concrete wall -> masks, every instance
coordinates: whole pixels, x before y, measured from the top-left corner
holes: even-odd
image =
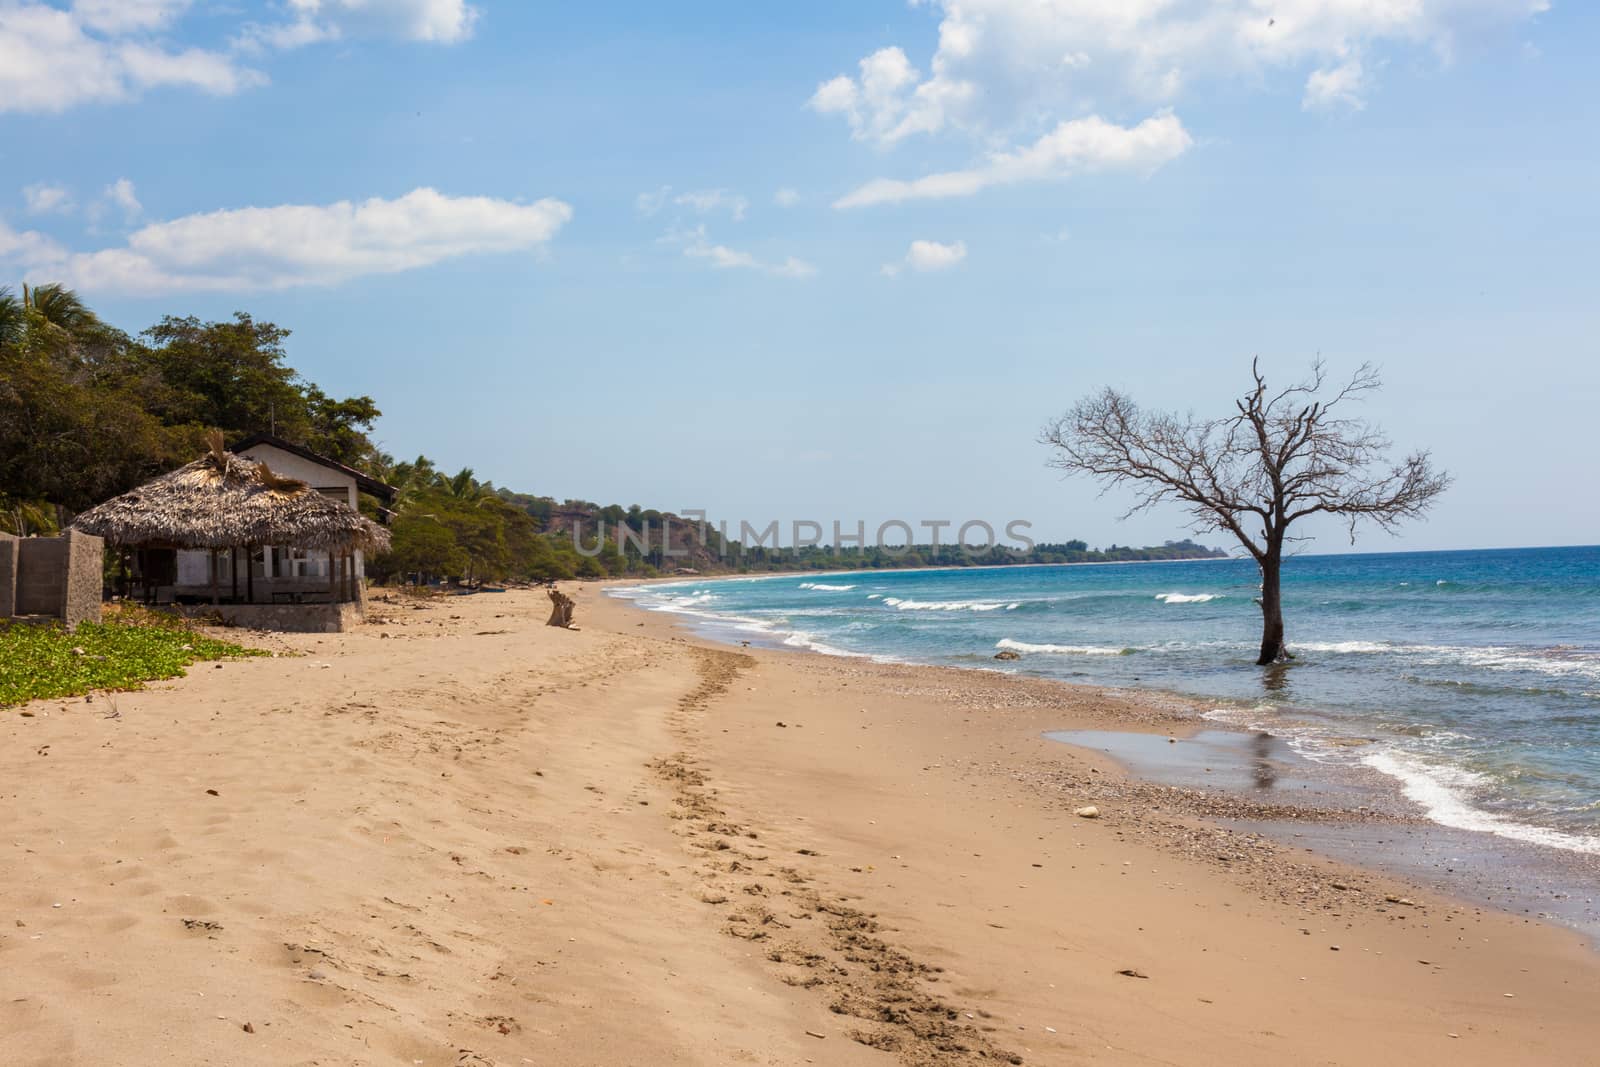
[[[101,538],[70,530],[64,539],[67,544],[67,559],[60,616],[70,630],[83,621],[100,622],[102,615],[102,593],[104,582],[104,544]]]
[[[19,539],[10,534],[0,533],[0,618],[9,618],[16,614],[15,602],[16,597],[18,549]]]
[[[99,621],[101,617],[103,540],[71,530],[67,535],[50,538],[16,538],[0,534],[0,617],[29,616],[61,619],[70,629],[82,621]]]
[[[68,545],[64,538],[30,538],[19,541],[19,561],[16,600],[16,615],[57,616],[61,606],[68,556]]]

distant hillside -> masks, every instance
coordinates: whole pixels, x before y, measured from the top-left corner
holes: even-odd
[[[977,554],[952,545],[915,544],[908,548],[846,547],[837,552],[828,544],[795,549],[772,547],[772,541],[746,544],[731,538],[724,541],[714,519],[702,529],[696,520],[652,509],[532,496],[498,489],[499,498],[527,513],[562,555],[567,556],[576,576],[593,576],[597,570],[608,574],[721,574],[853,569],[898,569],[937,566],[976,566],[1153,561],[1228,558],[1228,552],[1186,540],[1168,541],[1159,546],[1090,548],[1084,540],[1039,544],[1026,551],[999,546]],[[605,548],[597,554],[597,533],[604,524]]]

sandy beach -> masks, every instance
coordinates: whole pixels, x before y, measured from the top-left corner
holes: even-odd
[[[190,676],[138,691],[0,710],[0,1064],[117,1064],[1104,1064],[1572,1064],[1592,1061],[1600,957],[1578,932],[1478,907],[1214,823],[1214,817],[1271,818],[1285,813],[1132,781],[1104,756],[1045,738],[1058,729],[1178,730],[1179,710],[1152,699],[991,674],[711,645],[588,584],[565,587],[578,599],[577,633],[544,627],[549,601],[538,591],[374,604],[368,624],[347,635],[246,635],[281,656],[191,667]]]

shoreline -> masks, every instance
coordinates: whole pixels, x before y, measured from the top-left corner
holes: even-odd
[[[1216,824],[1212,797],[1123,776],[1108,757],[1045,739],[1047,728],[1173,730],[1177,704],[991,673],[725,648],[585,585],[574,586],[579,632],[547,628],[548,600],[537,590],[430,599],[375,597],[368,623],[346,635],[249,635],[281,655],[199,668],[142,692],[40,703],[0,715],[0,800],[9,822],[0,874],[0,1061],[20,1067],[221,1062],[491,1067],[531,1062],[976,1067],[1006,1062],[1206,1065],[1579,1062],[1593,1051],[1588,1017],[1600,985],[1600,961],[1577,933],[1420,892],[1413,884]],[[1271,818],[1273,806],[1231,806],[1230,813]]]
[[[1343,855],[1307,848],[1294,836],[1308,829],[1353,827],[1387,841],[1416,829],[1419,821],[1378,812],[1324,811],[1139,780],[1103,754],[1045,739],[1045,727],[1075,719],[1079,725],[1159,736],[1215,726],[1192,716],[1193,700],[1160,691],[1127,691],[951,666],[932,666],[835,657],[800,649],[752,647],[739,652],[799,674],[847,678],[836,697],[885,681],[894,695],[913,699],[892,722],[898,744],[954,727],[948,698],[959,693],[959,726],[1004,752],[1005,760],[975,760],[964,741],[954,751],[965,754],[981,794],[1017,786],[1032,795],[1004,792],[1005,808],[1018,813],[1039,804],[1054,834],[1085,824],[1072,814],[1085,801],[1102,809],[1089,826],[1111,829],[1118,850],[1141,848],[1152,858],[1121,862],[1124,867],[1150,862],[1152,875],[1173,862],[1186,864],[1187,881],[1164,883],[1160,888],[1208,895],[1224,884],[1242,895],[1217,912],[1215,901],[1200,906],[1208,923],[1243,908],[1256,935],[1266,926],[1294,927],[1290,934],[1325,954],[1348,951],[1351,940],[1368,939],[1361,949],[1364,959],[1412,953],[1426,970],[1444,942],[1467,954],[1499,942],[1511,930],[1529,943],[1548,937],[1577,951],[1580,970],[1600,966],[1592,941],[1576,931],[1434,889],[1418,878],[1370,866],[1358,848]],[[1328,1038],[1331,1046],[1282,1054],[1288,1062],[1344,1063],[1407,1060],[1386,1039],[1380,1023],[1377,1043],[1362,1057],[1350,1058],[1347,1031]],[[682,617],[643,609],[625,599],[603,596],[605,604],[685,641],[726,648],[725,643],[698,636]],[[1191,1045],[1173,1045],[1171,1063],[1256,1062],[1227,1041],[1203,1055]],[[1455,1031],[1448,1032],[1449,1048],[1411,1054],[1412,1063],[1446,1058],[1477,1062]],[[1273,1021],[1279,992],[1269,982],[1257,988],[1264,1019]],[[1249,936],[1253,962],[1271,964],[1274,953]],[[1402,947],[1387,940],[1415,935],[1431,948]],[[1005,711],[1006,718],[978,725],[977,710]],[[1283,977],[1283,983],[1319,982],[1329,977],[1299,974]],[[1434,1008],[1400,998],[1408,1013],[1429,1014]],[[1013,945],[1021,958],[1038,962],[1026,939]],[[829,733],[840,725],[850,726],[847,712],[828,721]],[[1600,993],[1599,974],[1576,980]],[[1175,945],[1163,939],[1155,954],[1165,960]],[[1539,969],[1523,963],[1510,969],[1524,976]],[[1115,910],[1114,898],[1101,897],[1095,907]],[[864,727],[874,733],[884,725],[881,715]],[[1020,833],[1011,846],[1026,850],[1029,841]],[[946,760],[953,756],[949,746],[935,746]],[[1505,974],[1505,960],[1488,968]],[[1502,933],[1484,938],[1484,925]],[[1084,902],[1068,896],[1074,911]]]
[[[1323,855],[1415,882],[1468,903],[1558,924],[1580,932],[1600,952],[1600,857],[1486,829],[1458,827],[1433,819],[1423,803],[1409,795],[1405,780],[1361,764],[1334,764],[1312,759],[1294,748],[1288,735],[1275,733],[1269,724],[1250,725],[1191,694],[1157,687],[1110,687],[1014,673],[990,667],[929,663],[861,652],[836,650],[811,642],[794,644],[757,634],[746,640],[724,637],[720,631],[733,625],[720,616],[642,607],[632,598],[615,596],[612,590],[637,584],[620,578],[600,583],[605,595],[638,611],[667,616],[698,637],[729,647],[738,639],[743,647],[937,670],[948,670],[1024,678],[1048,685],[1113,692],[1131,701],[1184,709],[1172,732],[1184,741],[1213,730],[1241,738],[1270,735],[1300,767],[1299,773],[1344,793],[1347,802],[1340,808],[1322,800],[1313,806],[1287,818],[1260,818],[1228,813],[1225,799],[1216,815],[1283,841],[1303,838],[1296,821],[1330,812],[1347,820],[1349,833],[1320,833]],[[1172,758],[1135,761],[1113,750],[1053,736],[1052,741],[1105,751],[1123,773],[1152,784],[1218,793],[1247,810],[1255,803],[1248,789],[1217,787],[1210,768],[1171,775]],[[1393,837],[1360,831],[1370,808],[1382,812],[1397,825],[1406,825],[1409,847],[1396,849]],[[1183,756],[1171,746],[1158,745],[1146,753],[1152,755]],[[1134,722],[1127,733],[1129,742],[1144,732]]]

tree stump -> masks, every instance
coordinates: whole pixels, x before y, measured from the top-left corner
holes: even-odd
[[[547,625],[572,629],[572,621],[575,608],[575,600],[553,587],[548,590],[553,607]]]

